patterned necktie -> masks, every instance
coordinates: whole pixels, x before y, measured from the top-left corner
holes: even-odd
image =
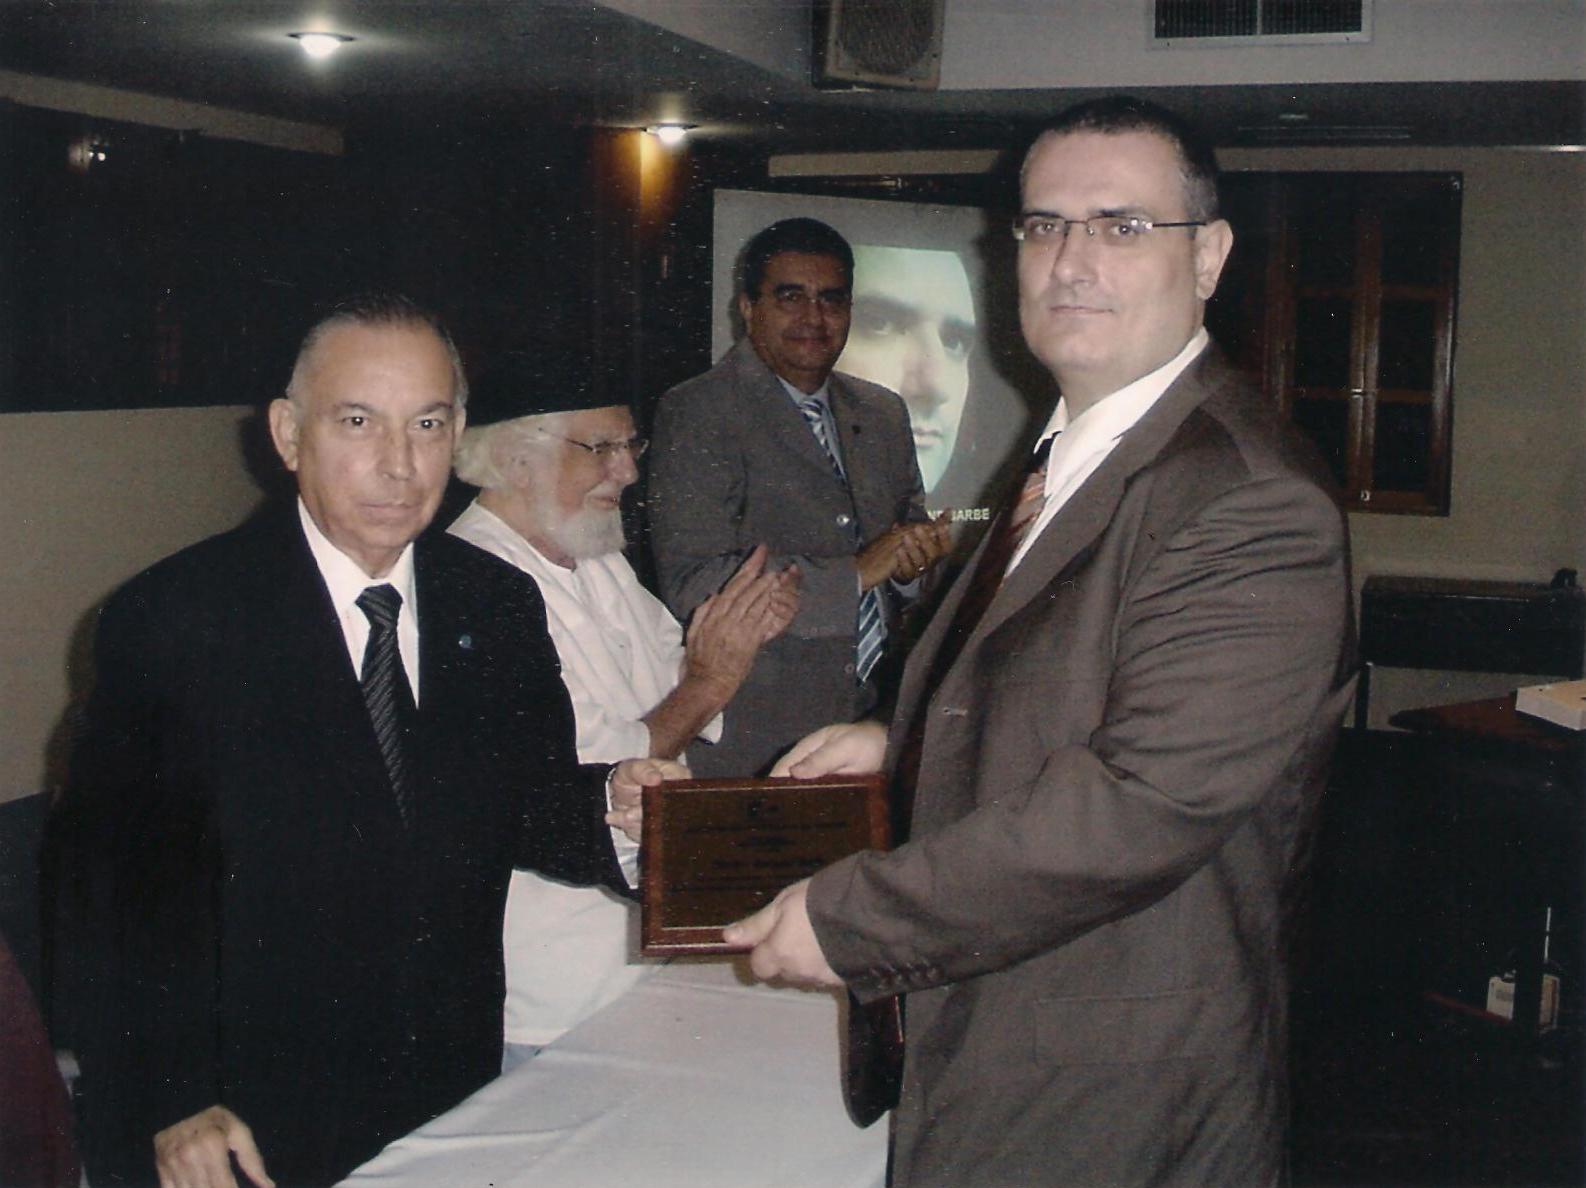
[[[856,622],[856,681],[862,684],[874,668],[884,650],[887,634],[879,588],[873,587],[862,593],[858,604]],[[811,397],[798,402],[799,409],[838,477],[846,485],[846,476],[840,459],[829,438],[822,400]],[[859,527],[856,515],[851,522],[857,544]]]
[[[356,602],[369,621],[370,632],[363,658],[360,681],[373,728],[395,795],[398,811],[404,825],[410,823],[413,805],[413,791],[406,751],[406,735],[416,710],[399,648],[397,626],[402,600],[400,593],[388,584],[366,588]]]
[[[1001,528],[1007,539],[995,543],[1002,546],[1001,575],[1005,579],[1007,568],[1033,523],[1044,507],[1046,500],[1045,485],[1051,448],[1058,435],[1054,433],[1043,441],[1033,456],[1016,501]]]
[[[823,401],[814,397],[809,397],[799,402],[798,407],[816,440],[826,455],[837,477],[846,483],[846,476],[840,459],[830,440],[827,429]]]

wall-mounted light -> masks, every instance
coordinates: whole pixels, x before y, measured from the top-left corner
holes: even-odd
[[[105,163],[108,159],[109,142],[99,134],[91,133],[78,138],[69,144],[67,156],[68,166],[73,170],[80,173],[87,173],[94,167]]]
[[[674,147],[682,143],[688,133],[697,126],[675,122],[665,122],[646,127],[645,131],[656,138],[661,144],[667,147]]]
[[[341,34],[315,31],[316,32],[294,32],[287,35],[291,38],[298,41],[303,50],[309,57],[317,60],[328,58],[334,54],[344,45],[354,40],[351,36]]]

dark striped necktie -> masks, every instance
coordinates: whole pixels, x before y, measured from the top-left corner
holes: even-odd
[[[370,623],[370,632],[363,659],[360,678],[364,698],[404,825],[410,823],[413,805],[412,778],[407,755],[407,734],[416,711],[409,681],[401,658],[397,628],[403,597],[390,583],[366,588],[356,601]]]
[[[856,681],[862,684],[880,659],[884,651],[887,633],[879,589],[874,587],[861,593],[857,609],[856,630]],[[813,396],[799,401],[799,409],[838,477],[847,485],[844,468],[828,434],[823,402]],[[856,515],[852,521],[857,541],[859,527]]]

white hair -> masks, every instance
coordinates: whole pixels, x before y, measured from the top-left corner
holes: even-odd
[[[454,457],[454,468],[459,479],[486,491],[513,487],[523,492],[527,512],[535,519],[537,533],[570,558],[586,559],[621,551],[626,545],[620,511],[588,508],[564,514],[557,509],[556,490],[562,464],[560,451],[544,447],[559,445],[555,437],[575,413],[561,412],[534,415],[464,430]],[[537,456],[523,487],[508,476],[506,469],[525,449],[533,449]]]
[[[543,433],[557,434],[573,415],[564,411],[526,416],[477,427],[466,426],[455,451],[453,465],[458,479],[484,490],[513,486],[503,468],[525,447],[547,440]]]

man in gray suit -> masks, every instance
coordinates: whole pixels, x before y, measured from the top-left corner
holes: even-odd
[[[1217,214],[1214,157],[1172,113],[1135,100],[1110,98],[1072,108],[1036,141],[1025,162],[1018,223],[1021,320],[1026,340],[1063,392],[1020,497],[992,528],[910,658],[890,738],[874,723],[829,728],[802,742],[778,768],[803,776],[901,767],[917,772],[911,839],[890,853],[864,852],[822,871],[728,931],[761,976],[849,986],[862,999],[908,993],[906,1053],[894,1151],[896,1185],[1274,1185],[1285,1179],[1287,952],[1296,883],[1302,874],[1331,746],[1353,686],[1346,531],[1311,452],[1209,345],[1201,322],[1233,237]]]
[[[664,598],[680,620],[718,591],[759,544],[769,548],[768,571],[796,566],[802,573],[801,608],[786,632],[763,647],[736,698],[720,743],[690,757],[700,776],[758,774],[797,739],[826,721],[855,719],[875,706],[882,670],[878,668],[901,603],[915,596],[919,577],[947,552],[947,525],[928,521],[907,411],[896,393],[832,370],[849,334],[854,253],[837,231],[813,219],[781,220],[756,234],[745,248],[738,307],[747,335],[709,371],[667,392],[657,410],[650,492],[652,543]]]

